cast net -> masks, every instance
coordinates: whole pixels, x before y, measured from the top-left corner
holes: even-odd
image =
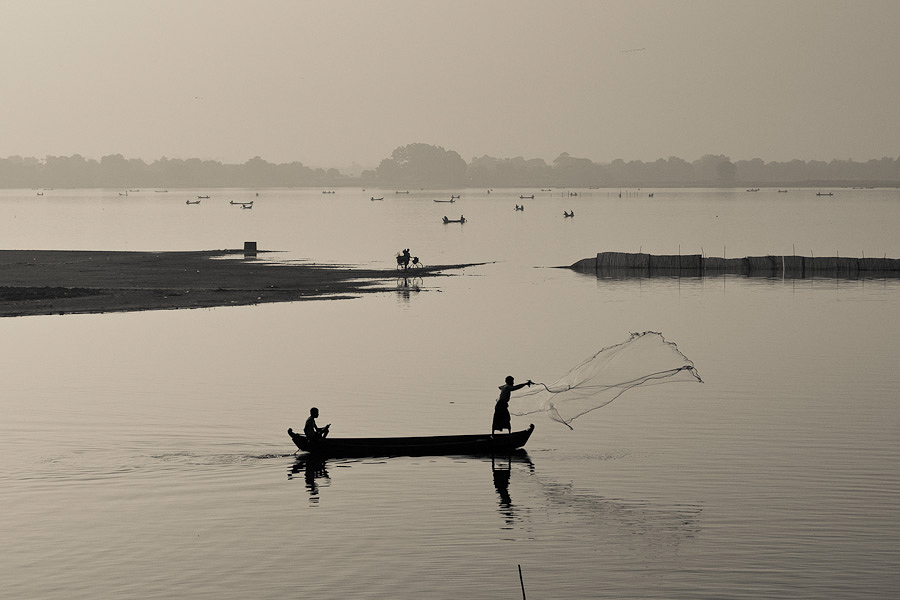
[[[631,333],[631,338],[622,343],[604,348],[550,384],[536,383],[532,387],[513,392],[509,405],[510,414],[521,416],[544,411],[554,420],[571,427],[571,422],[580,416],[609,404],[634,387],[677,382],[702,382],[693,362],[679,351],[675,343],[666,341],[660,333],[655,332]]]

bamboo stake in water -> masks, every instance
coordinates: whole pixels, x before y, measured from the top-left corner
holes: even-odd
[[[523,600],[526,600],[525,592],[524,583],[522,575],[521,565],[519,563],[518,567],[520,580],[520,583],[523,595]]]

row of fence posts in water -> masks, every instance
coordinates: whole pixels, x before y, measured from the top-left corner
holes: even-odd
[[[654,255],[645,253],[602,252],[593,257],[584,259],[572,265],[573,269],[585,272],[618,272],[636,275],[671,275],[696,276],[726,274],[740,274],[754,276],[771,276],[780,275],[792,277],[832,276],[867,276],[900,277],[900,259],[880,258],[822,257],[789,255],[772,255],[740,258],[708,257],[701,254]]]

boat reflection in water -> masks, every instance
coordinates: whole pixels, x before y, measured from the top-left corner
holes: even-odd
[[[499,511],[508,525],[512,525],[516,520],[516,512],[509,491],[513,463],[525,465],[530,473],[534,473],[534,465],[525,450],[517,450],[502,456],[467,455],[448,457],[455,460],[462,459],[471,459],[477,461],[490,460],[494,486],[499,496]],[[354,464],[356,460],[340,458],[329,458],[312,454],[300,454],[288,470],[288,479],[292,480],[302,473],[311,503],[315,504],[319,502],[320,485],[330,486],[331,480],[327,467],[329,461],[346,467]]]
[[[602,539],[607,549],[628,547],[631,552],[676,555],[681,547],[692,543],[701,531],[703,506],[690,498],[660,501],[639,496],[612,497],[581,489],[575,483],[558,481],[555,477],[540,474],[526,451],[520,449],[510,453],[489,455],[448,455],[422,463],[421,457],[329,458],[307,454],[298,455],[288,469],[288,479],[303,477],[310,506],[319,506],[323,490],[332,484],[328,466],[352,480],[358,479],[344,469],[360,470],[363,475],[371,475],[370,469],[388,468],[386,472],[377,477],[384,485],[367,488],[367,494],[378,494],[377,502],[389,499],[396,491],[392,477],[398,470],[421,470],[423,483],[431,477],[459,477],[462,462],[464,480],[455,479],[451,484],[462,495],[483,497],[473,487],[487,491],[487,467],[490,466],[499,529],[504,540],[530,539],[534,531],[557,527],[562,522],[586,535],[590,542],[588,547],[593,553]],[[415,496],[417,490],[409,488],[407,495]],[[398,460],[393,469],[387,467]],[[343,491],[352,489],[352,482]]]

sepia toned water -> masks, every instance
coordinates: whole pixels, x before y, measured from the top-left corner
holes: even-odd
[[[900,279],[779,279],[738,277],[607,279],[555,268],[604,251],[740,256],[779,254],[900,257],[898,190],[835,190],[834,197],[815,197],[815,190],[620,190],[460,190],[434,191],[354,190],[318,190],[142,190],[125,197],[112,190],[0,190],[0,249],[192,250],[234,248],[252,240],[279,259],[389,267],[402,247],[428,264],[485,262],[438,279],[398,281],[398,291],[354,299],[197,310],[1,319],[0,476],[0,595],[12,598],[522,598],[521,579],[528,598],[888,598],[900,588],[900,368]],[[301,427],[312,405],[337,436],[476,433],[488,429],[498,387],[506,375],[550,382],[596,351],[644,330],[660,331],[693,361],[705,383],[638,388],[565,427],[540,415],[513,419],[513,428],[537,427],[523,454],[510,457],[406,457],[309,462],[296,456],[285,429]],[[213,197],[190,207],[184,201],[208,193]],[[465,225],[439,222],[463,214]],[[228,203],[253,200],[252,211]],[[431,201],[461,194],[454,204]]]

